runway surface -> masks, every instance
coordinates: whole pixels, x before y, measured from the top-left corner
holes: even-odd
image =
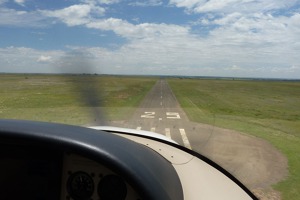
[[[180,107],[175,97],[166,81],[160,79],[152,89],[147,95],[144,100],[141,104],[128,124],[130,124],[131,128],[141,129],[163,134],[172,139],[176,141],[180,144],[186,147],[191,149],[191,144],[187,137],[186,133],[189,129],[188,120],[184,112]]]
[[[269,191],[271,185],[276,183],[284,178],[287,174],[287,159],[277,150],[267,142],[261,139],[231,130],[219,128],[209,125],[192,122],[190,121],[183,110],[180,106],[166,80],[160,79],[150,91],[135,112],[132,118],[123,123],[122,127],[150,131],[162,134],[174,140],[178,143],[207,157],[219,164],[245,184],[249,188],[254,191],[258,191],[263,194],[261,197],[266,196],[263,191]],[[278,199],[278,193],[275,199]]]

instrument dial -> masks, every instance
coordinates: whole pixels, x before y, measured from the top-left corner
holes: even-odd
[[[80,171],[79,171],[70,175],[67,182],[67,189],[70,196],[72,198],[75,200],[81,200],[90,199],[94,192],[94,182],[92,177],[88,174],[84,172]]]
[[[104,177],[103,177],[99,183],[98,186],[98,194],[101,200],[112,200],[110,199],[117,200],[124,200],[126,197],[127,193],[127,189],[126,184],[122,178],[116,175],[108,175]]]

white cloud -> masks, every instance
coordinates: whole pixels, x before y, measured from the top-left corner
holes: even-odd
[[[87,4],[92,6],[95,7],[97,6],[100,7],[104,5],[104,6],[108,6],[114,4],[116,4],[120,2],[120,0],[80,0],[80,2],[84,3],[82,4]]]
[[[187,11],[197,13],[205,13],[212,12],[225,13],[240,12],[244,13],[263,12],[274,10],[287,8],[293,6],[299,2],[296,0],[292,0],[288,1],[284,0],[265,0],[261,1],[253,0],[212,0],[208,1],[204,0],[170,0],[169,3],[173,5],[187,9]]]
[[[151,6],[159,6],[163,4],[163,1],[161,0],[148,0],[146,1],[137,1],[129,3],[129,5],[136,6],[146,7]]]
[[[94,1],[91,1],[90,4],[80,4],[74,5],[58,10],[54,10],[52,11],[48,10],[44,10],[40,11],[42,14],[48,17],[52,17],[56,18],[60,20],[69,26],[74,26],[83,25],[88,23],[93,20],[95,20],[95,17],[103,16],[105,12],[105,8],[98,6],[94,4]]]
[[[176,37],[188,34],[189,30],[189,28],[177,25],[160,24],[148,23],[144,23],[136,25],[130,23],[124,20],[115,18],[107,18],[109,19],[98,20],[94,20],[94,21],[87,24],[85,25],[89,28],[92,28],[109,31],[113,31],[117,34],[123,37],[131,39],[138,39],[158,37],[164,36],[165,37]]]
[[[250,0],[246,1],[238,0],[217,1],[181,0],[171,0],[170,4],[185,8],[191,12],[201,12],[201,19],[190,27],[181,25],[159,23],[143,23],[137,24],[129,23],[126,19],[114,18],[104,18],[105,9],[98,5],[118,2],[119,1],[110,1],[84,0],[84,4],[75,5],[59,10],[46,10],[35,12],[18,11],[11,9],[0,8],[0,24],[23,24],[30,19],[37,24],[44,20],[55,18],[69,26],[80,26],[101,31],[101,35],[107,31],[108,36],[112,30],[116,35],[126,38],[126,43],[114,50],[97,47],[84,49],[92,62],[96,64],[95,72],[112,73],[142,74],[144,73],[157,74],[229,76],[254,76],[299,78],[300,24],[300,13],[289,13],[289,15],[272,14],[269,10],[291,6],[280,0],[275,0],[273,5],[270,0],[261,1],[259,5],[265,4],[266,8],[252,5],[254,1]],[[0,49],[0,71],[14,67],[27,72],[28,65],[33,72],[49,70],[55,71],[55,63],[63,67],[67,60],[59,61],[58,57],[66,54],[60,51],[40,51],[35,49],[11,47],[12,48]],[[206,35],[197,35],[197,27],[200,23],[200,28],[208,27]],[[245,9],[248,5],[249,11]],[[291,0],[291,4],[296,1]],[[81,47],[76,47],[79,51]]]
[[[54,17],[59,19],[65,23],[69,26],[81,25],[86,23],[90,20],[88,18],[90,14],[91,10],[91,6],[86,4],[82,4],[80,5],[73,5],[69,7],[63,9],[51,11],[47,10],[41,11],[43,14],[49,17]]]
[[[238,71],[242,70],[242,68],[236,65],[234,65],[232,66],[224,69],[227,70],[234,71]]]
[[[142,73],[146,71],[154,73],[177,74],[182,74],[181,68],[186,66],[185,74],[190,75],[197,74],[206,75],[264,77],[280,77],[295,78],[299,78],[299,75],[291,72],[290,66],[294,63],[299,63],[299,48],[300,50],[298,18],[300,16],[297,13],[289,17],[283,16],[273,16],[270,14],[264,14],[242,15],[238,13],[233,13],[230,15],[226,15],[222,18],[214,19],[209,23],[220,25],[204,37],[194,35],[188,27],[175,25],[159,24],[142,24],[134,25],[120,19],[109,19],[86,25],[103,30],[111,30],[123,37],[130,39],[128,43],[117,50],[112,51],[101,49],[92,51],[95,56],[103,66],[123,66],[123,68],[131,69],[130,73]]]
[[[45,23],[42,23],[46,20],[44,16],[42,16],[39,12],[35,11],[30,12],[24,11],[18,11],[13,9],[5,8],[0,8],[0,25],[10,26],[27,27],[41,27],[45,26]]]
[[[43,51],[30,48],[22,47],[16,47],[13,46],[5,48],[0,48],[0,72],[15,72],[20,73],[24,72],[29,73],[53,73],[57,72],[57,69],[53,62],[61,57],[65,53],[62,51]],[[42,56],[46,54],[48,56]],[[41,61],[42,63],[44,65],[41,65]]]
[[[300,73],[300,65],[296,66],[298,65],[293,65],[287,69],[290,70],[288,71],[295,73]]]
[[[16,3],[22,6],[24,6],[25,0],[14,0],[15,2]]]
[[[229,44],[240,46],[245,46],[258,48],[273,47],[280,49],[286,48],[291,50],[295,46],[299,46],[299,43],[297,44],[298,39],[297,39],[300,32],[300,27],[298,22],[297,22],[300,18],[300,14],[297,13],[289,17],[285,16],[278,16],[276,17],[269,14],[238,15],[238,13],[234,13],[213,21],[211,22],[221,26],[215,29],[210,32],[210,35],[215,38],[219,38],[220,43]],[[275,49],[271,50],[274,52]]]
[[[241,16],[237,13],[232,14],[209,22],[220,25],[221,26],[211,31],[209,35],[203,38],[192,34],[189,27],[175,25],[146,23],[134,25],[124,20],[114,18],[102,19],[95,19],[83,25],[90,28],[109,31],[113,31],[117,34],[128,39],[128,43],[125,44],[118,49],[111,50],[103,48],[86,48],[82,51],[89,55],[90,60],[95,64],[95,73],[145,74],[194,75],[227,76],[272,77],[299,78],[298,72],[299,54],[300,45],[299,40],[299,33],[300,27],[298,22],[299,14],[295,14],[289,17],[258,14],[251,16]],[[8,60],[18,66],[36,66],[37,71],[41,71],[39,63],[43,61],[43,66],[53,70],[54,71],[58,69],[53,66],[57,54],[29,49],[12,48],[14,51],[14,56],[0,55],[2,62]],[[60,63],[60,67],[68,64],[66,63]],[[74,49],[81,49],[79,46]],[[27,64],[21,64],[26,61]]]
[[[205,4],[206,0],[171,0],[168,2],[172,5],[176,5],[175,6],[180,7],[187,8],[185,9],[191,10],[200,5],[201,5]]]
[[[238,12],[233,12],[235,13],[231,13],[227,15],[222,18],[221,18],[214,20],[214,23],[220,25],[226,25],[232,23],[236,21],[242,17],[244,16],[242,14]]]
[[[52,57],[50,56],[46,56],[42,55],[38,57],[40,58],[37,59],[37,62],[44,63],[51,62],[52,61]]]
[[[121,1],[119,0],[99,0],[97,1],[101,4],[113,4],[118,3]]]

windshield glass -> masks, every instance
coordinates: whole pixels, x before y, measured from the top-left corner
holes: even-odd
[[[281,0],[248,1],[240,0],[209,1],[199,0],[125,0],[68,0],[64,1],[12,0],[0,0],[0,119],[20,119],[63,123],[84,126],[110,126],[155,132],[163,135],[183,146],[207,157],[226,169],[249,188],[254,194],[263,199],[300,199],[300,36],[300,3],[296,0],[285,1]]]

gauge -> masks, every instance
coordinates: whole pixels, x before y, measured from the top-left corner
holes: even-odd
[[[79,171],[70,175],[67,182],[67,189],[70,196],[72,198],[76,200],[80,200],[91,199],[89,198],[93,195],[94,189],[94,182],[91,176],[85,172]]]
[[[112,200],[110,199],[117,200],[124,200],[126,197],[127,193],[127,189],[126,184],[122,178],[116,175],[108,175],[104,177],[103,177],[99,183],[98,186],[98,194],[101,200]]]

